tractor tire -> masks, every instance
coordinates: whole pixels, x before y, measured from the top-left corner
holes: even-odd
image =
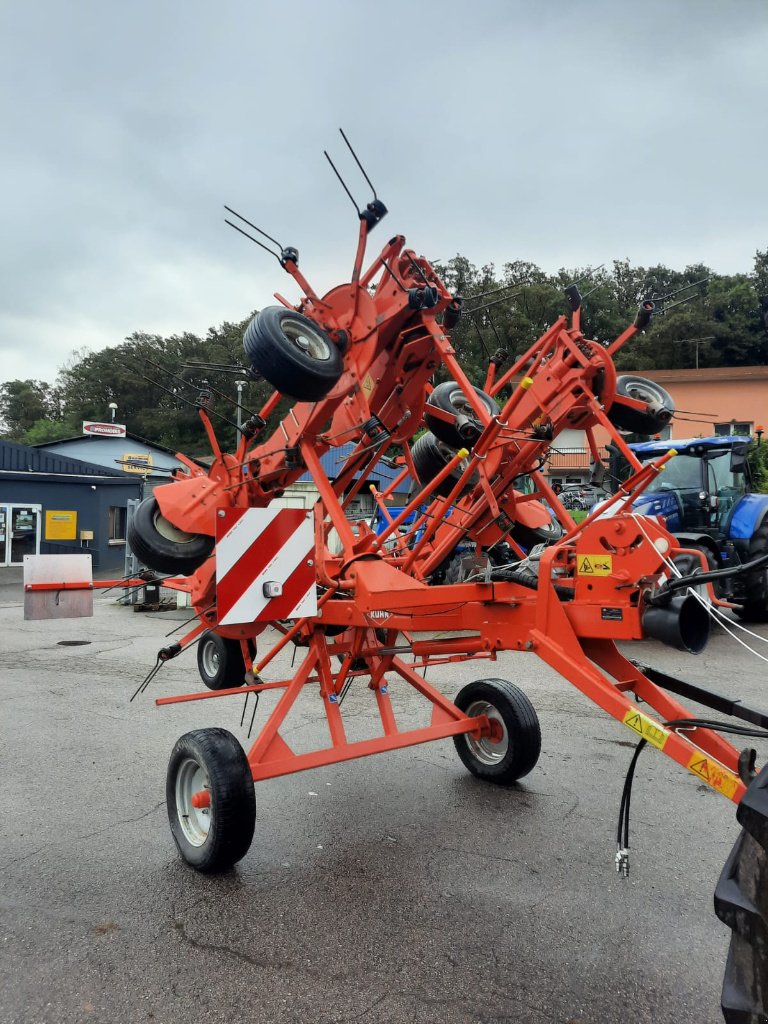
[[[674,414],[674,401],[668,392],[654,381],[635,375],[618,376],[614,401],[608,412],[608,417],[612,423],[620,429],[628,432],[646,435],[658,433],[668,425]],[[647,402],[647,411],[641,411],[622,405],[621,398],[630,398]]]
[[[337,384],[343,369],[342,353],[325,331],[307,317],[284,307],[270,306],[257,313],[245,331],[243,342],[245,352],[253,367],[278,391],[296,401],[316,401],[324,397]]]
[[[768,622],[768,568],[763,568],[752,573],[745,579],[745,598],[740,609],[736,609],[737,616],[746,621],[758,623]],[[749,561],[768,552],[768,521],[764,520],[752,536],[749,551]]]
[[[497,723],[498,737],[483,737],[476,739],[469,734],[461,734],[454,737],[457,753],[467,769],[481,780],[503,785],[511,785],[529,773],[538,761],[541,749],[541,735],[538,717],[530,700],[517,686],[503,679],[491,678],[471,682],[459,692],[455,702],[456,706],[470,716],[484,714]]]
[[[469,447],[477,441],[484,429],[484,425],[479,421],[460,385],[452,380],[437,386],[430,395],[424,408],[424,420],[427,426],[438,439],[455,450],[465,446]],[[497,403],[487,394],[475,386],[474,391],[481,404],[485,407],[490,418],[497,416],[499,411]],[[453,422],[448,422],[430,414],[430,407],[438,409],[454,417]],[[458,415],[464,419],[460,426],[456,421]]]
[[[714,900],[716,915],[733,931],[726,965],[721,1001],[725,1024],[764,1024],[768,1019],[768,766],[751,782],[738,808],[736,816],[743,828],[717,883]]]
[[[509,536],[528,552],[540,543],[550,544],[554,543],[560,539],[564,533],[562,526],[553,518],[548,526],[536,527],[530,527],[517,521],[509,531]]]
[[[411,453],[419,482],[425,487],[435,476],[454,456],[455,452],[442,442],[437,439],[434,434],[427,432],[417,439],[413,445]],[[435,489],[436,494],[443,497],[448,496],[455,486],[466,465],[466,459],[459,464]],[[477,473],[473,473],[468,483],[462,490],[462,494],[475,485],[479,478]]]
[[[255,826],[255,797],[253,780],[245,753],[235,737],[223,728],[208,728],[189,732],[180,738],[173,749],[168,767],[166,787],[167,807],[172,835],[182,858],[196,870],[206,873],[226,871],[245,856],[252,842]],[[193,803],[193,795],[207,790],[210,798],[209,807],[198,808]]]
[[[246,669],[240,641],[222,637],[212,631],[206,631],[202,636],[197,647],[197,661],[199,673],[205,686],[212,690],[218,690],[243,686]]]
[[[672,560],[682,575],[685,576],[704,571],[699,560],[695,556],[682,554],[677,556]],[[704,555],[709,570],[715,570],[719,567],[716,559],[710,550],[702,545],[680,542],[681,546],[685,546],[693,550],[701,551]],[[706,583],[698,586],[692,584],[692,588],[704,599],[709,600],[709,594]],[[716,580],[713,585],[716,597],[721,597],[721,587]]]
[[[127,540],[132,551],[143,564],[156,571],[188,576],[193,574],[211,554],[214,548],[214,538],[208,535],[187,533],[176,528],[161,513],[156,499],[151,497],[142,501],[137,508],[128,530]]]

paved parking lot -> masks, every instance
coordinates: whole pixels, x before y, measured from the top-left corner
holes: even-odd
[[[642,753],[633,794],[632,874],[624,881],[614,874],[615,832],[622,784],[632,751],[632,736],[531,655],[505,655],[494,665],[470,664],[434,669],[430,678],[452,697],[462,684],[481,675],[506,676],[525,688],[540,713],[544,749],[538,766],[518,787],[507,790],[484,785],[465,772],[449,740],[257,785],[257,832],[249,855],[225,877],[200,877],[178,859],[168,829],[164,798],[165,765],[175,739],[190,728],[221,724],[245,741],[239,698],[156,709],[152,697],[201,688],[192,656],[165,666],[148,695],[130,705],[128,698],[183,613],[141,615],[97,597],[95,618],[24,624],[18,587],[0,587],[0,735],[3,769],[3,808],[0,825],[0,1021],[21,1024],[87,1021],[152,1022],[479,1022],[716,1022],[728,934],[711,910],[714,884],[737,832],[733,806],[653,749]],[[768,706],[763,664],[720,633],[702,656],[693,659],[655,645],[636,645],[637,655],[661,668]],[[325,741],[316,700],[308,693],[286,728],[295,747]],[[364,687],[350,693],[344,708],[354,739],[373,727],[372,700]],[[420,706],[396,690],[394,707],[403,723],[419,722]],[[64,647],[58,641],[79,639],[88,645]]]

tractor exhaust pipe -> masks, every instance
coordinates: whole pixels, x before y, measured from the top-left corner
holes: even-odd
[[[710,616],[705,606],[692,594],[678,594],[660,604],[649,604],[642,613],[641,621],[644,633],[648,636],[675,648],[693,654],[700,654],[708,643],[710,632]]]

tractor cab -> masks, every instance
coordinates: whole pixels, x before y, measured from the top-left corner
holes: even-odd
[[[704,532],[713,537],[724,538],[730,536],[730,522],[737,505],[750,490],[746,452],[750,439],[742,436],[724,436],[673,441],[653,441],[634,444],[630,446],[640,461],[655,459],[673,449],[678,453],[633,504],[641,514],[665,517],[668,528],[674,533]]]

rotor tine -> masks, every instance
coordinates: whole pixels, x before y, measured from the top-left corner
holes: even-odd
[[[280,256],[263,243],[246,232],[237,225],[225,218],[225,223],[236,230],[250,240],[266,251],[280,262]]]
[[[324,154],[335,174],[353,205],[359,217],[360,217],[360,209],[346,184],[340,174],[330,157],[327,151],[324,150]]]
[[[263,230],[235,211],[235,210],[224,204],[225,209],[239,219],[251,227],[264,237],[271,241],[282,251],[284,247],[275,239]]]
[[[361,163],[347,137],[342,128],[339,128],[340,133],[359,168],[370,188],[373,194],[374,200],[378,199],[376,190]]]

